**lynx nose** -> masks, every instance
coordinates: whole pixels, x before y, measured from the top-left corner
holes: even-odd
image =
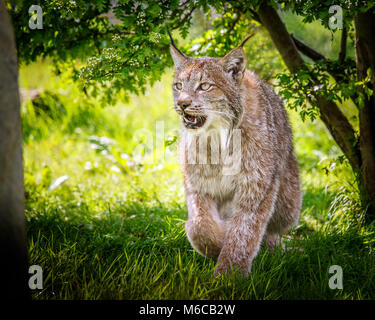
[[[184,110],[190,106],[192,102],[192,101],[193,100],[185,98],[187,99],[180,99],[177,101],[177,105],[183,110]]]

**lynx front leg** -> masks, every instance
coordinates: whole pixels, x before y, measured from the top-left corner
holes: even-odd
[[[210,197],[193,193],[187,195],[188,219],[185,225],[186,234],[193,247],[202,255],[212,258],[217,258],[221,250],[225,234],[225,223],[220,220],[217,210],[216,204]]]
[[[279,187],[279,182],[276,178],[271,184],[257,208],[249,201],[243,201],[244,197],[235,204],[234,214],[229,226],[224,240],[223,247],[220,253],[217,266],[215,270],[215,275],[230,272],[232,267],[237,269],[241,274],[246,275],[251,271],[252,261],[258,252],[270,218],[274,209],[275,204]]]

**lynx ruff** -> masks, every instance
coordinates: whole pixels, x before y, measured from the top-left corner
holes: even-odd
[[[263,244],[272,250],[281,244],[281,236],[293,228],[299,220],[302,198],[297,160],[294,153],[291,130],[286,112],[280,99],[271,88],[246,68],[246,59],[243,47],[248,38],[222,58],[203,57],[199,58],[190,58],[177,49],[171,36],[171,54],[176,68],[173,86],[173,92],[176,112],[180,115],[182,132],[179,148],[179,157],[184,177],[188,216],[185,228],[188,239],[197,252],[208,257],[217,258],[215,275],[230,272],[234,269],[246,276],[251,270],[252,262]]]

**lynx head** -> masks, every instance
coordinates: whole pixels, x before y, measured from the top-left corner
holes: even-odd
[[[233,129],[239,122],[242,115],[242,108],[240,96],[241,92],[240,88],[246,67],[246,59],[243,47],[245,43],[252,35],[246,38],[239,47],[235,48],[222,58],[203,57],[201,58],[190,58],[183,53],[176,47],[170,34],[171,41],[171,53],[176,69],[173,85],[173,92],[176,112],[180,115],[181,122],[185,128],[198,131],[212,129]]]

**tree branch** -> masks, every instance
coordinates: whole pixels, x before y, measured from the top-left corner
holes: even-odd
[[[320,111],[321,119],[325,124],[336,142],[348,159],[354,171],[358,171],[361,166],[361,158],[354,129],[348,120],[338,107],[336,103],[320,96],[314,96],[316,104]],[[290,72],[294,73],[303,68],[303,60],[297,49],[296,45],[283,22],[276,11],[264,1],[263,1],[258,10],[258,14],[262,24],[268,31],[272,40],[277,48]],[[313,85],[319,85],[319,82],[315,79],[311,79]]]
[[[327,63],[330,61],[326,57],[297,38],[291,33],[291,38],[292,38],[298,50],[305,55],[310,58],[314,61],[318,61],[321,60]],[[341,50],[339,56],[339,60],[342,64],[346,57],[346,44],[347,32],[345,27],[343,30],[341,42]],[[327,70],[328,73],[334,78],[337,83],[345,82],[344,77],[339,73],[333,71],[335,70]],[[356,102],[358,97],[358,93],[355,93],[350,97],[354,105],[359,109],[359,108]]]
[[[259,23],[261,24],[261,21],[259,16],[257,12],[254,10],[250,8],[249,10],[252,15],[253,19]]]
[[[292,34],[290,34],[290,38],[291,37],[297,49],[303,54],[311,59],[316,62],[320,60],[328,63],[329,61],[325,56],[314,49],[300,40]],[[341,48],[339,56],[339,60],[342,64],[346,57],[347,28],[345,26],[342,33],[341,44]],[[337,83],[346,82],[343,76],[333,70],[327,70],[328,73],[334,78]],[[358,98],[358,94],[356,91],[350,98],[359,111],[359,108],[357,102]],[[258,13],[251,9],[250,10],[255,20],[262,24]]]
[[[237,16],[235,20],[233,20],[233,21],[227,32],[228,32],[228,34],[232,32],[235,26],[239,20],[241,16],[240,14],[237,14]]]
[[[340,62],[344,62],[344,61],[346,57],[346,53],[347,37],[347,28],[345,25],[342,31],[341,38],[340,48],[339,59]]]
[[[317,51],[301,41],[292,34],[290,35],[294,42],[298,50],[305,55],[310,58],[314,61],[322,60],[327,61],[327,59],[321,53],[317,52]]]

